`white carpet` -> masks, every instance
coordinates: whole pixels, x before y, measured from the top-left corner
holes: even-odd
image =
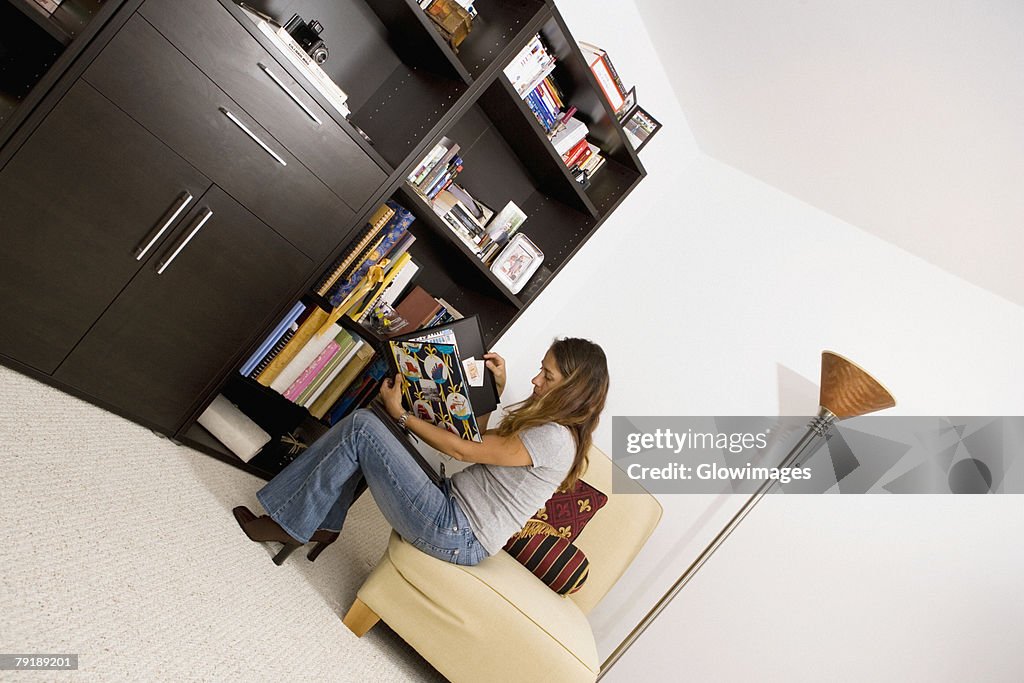
[[[0,549],[0,653],[79,653],[79,672],[0,672],[3,680],[173,680],[260,681],[298,680],[355,681],[445,680],[382,623],[360,640],[340,622],[359,585],[382,553],[390,530],[368,495],[356,502],[341,538],[311,564],[300,549],[280,568],[269,559],[279,546],[252,543],[243,536],[229,511],[240,503],[260,512],[255,496],[260,479],[185,447],[179,447],[144,428],[0,366],[0,464],[0,519],[4,536]]]

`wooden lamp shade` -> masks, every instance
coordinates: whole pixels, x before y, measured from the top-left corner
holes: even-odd
[[[853,362],[833,352],[823,351],[822,355],[819,405],[828,410],[839,419],[843,419],[859,416],[895,406],[895,399],[881,384]]]

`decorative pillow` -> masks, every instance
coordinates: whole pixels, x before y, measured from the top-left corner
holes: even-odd
[[[565,538],[558,536],[553,528],[541,522],[532,519],[528,528],[516,535],[505,545],[504,549],[559,595],[567,595],[578,591],[583,585],[589,575],[589,562],[582,551]]]
[[[545,522],[553,527],[557,535],[572,541],[576,539],[590,520],[608,501],[608,496],[582,480],[578,480],[574,488],[567,491],[557,490],[544,506],[530,519]]]

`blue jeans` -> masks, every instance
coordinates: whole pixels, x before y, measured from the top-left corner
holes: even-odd
[[[370,410],[358,410],[334,426],[257,493],[258,500],[270,516],[290,535],[305,543],[317,529],[341,530],[361,477],[365,479],[375,501],[386,519],[405,540],[429,555],[455,564],[474,565],[488,555],[476,538],[467,518],[451,491],[450,480],[444,480],[444,490],[435,485],[389,429]]]

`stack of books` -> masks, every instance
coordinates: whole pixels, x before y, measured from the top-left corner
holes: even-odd
[[[448,137],[444,137],[418,165],[414,171],[407,176],[407,183],[419,194],[429,202],[440,192],[448,187],[463,168],[463,159],[458,155],[459,145]]]
[[[315,288],[317,294],[327,299],[333,307],[354,305],[366,295],[369,282],[372,268],[388,261],[383,267],[389,270],[393,269],[403,254],[406,254],[416,238],[408,231],[415,218],[412,213],[393,200],[389,200],[376,210],[351,248],[328,269],[327,273]]]
[[[265,353],[258,352],[242,367],[242,373],[273,389],[292,402],[307,408],[314,417],[320,418],[328,411],[374,356],[374,351],[366,342],[336,324],[328,325],[328,313],[316,306],[307,307],[300,302],[285,317],[260,348],[270,344],[272,351]],[[283,328],[287,331],[279,336],[278,331]]]
[[[504,70],[505,75],[521,97],[525,99],[529,93],[533,92],[554,70],[556,63],[556,58],[548,51],[539,34],[534,36],[513,60]]]
[[[551,136],[551,142],[555,149],[561,156],[563,161],[577,181],[585,184],[593,174],[605,161],[598,147],[586,139],[589,131],[583,122],[573,116],[569,116],[564,125]]]
[[[447,189],[440,191],[431,204],[435,213],[442,218],[451,230],[467,247],[475,256],[480,256],[487,226],[494,214],[492,210],[473,198],[463,187],[453,183]]]
[[[585,186],[589,184],[589,179],[605,161],[597,145],[586,141],[588,130],[585,124],[575,116],[577,109],[572,106],[566,107],[564,96],[552,75],[556,62],[538,34],[534,36],[528,44],[503,71],[536,118],[575,179]]]
[[[389,321],[383,336],[390,336],[447,323],[463,317],[457,310],[444,300],[433,297],[421,287],[416,286],[395,306],[389,317]],[[384,358],[378,357],[361,368],[343,390],[333,399],[331,407],[323,415],[313,414],[317,417],[324,417],[327,423],[333,425],[342,419],[353,410],[365,404],[376,395],[383,380],[389,376],[389,367]]]

